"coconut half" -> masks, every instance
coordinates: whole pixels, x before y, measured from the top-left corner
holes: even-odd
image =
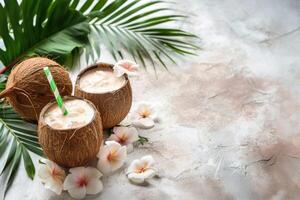
[[[96,156],[99,151],[103,138],[103,131],[100,114],[99,113],[93,104],[93,103],[85,99],[78,97],[74,97],[68,96],[63,98],[64,102],[67,102],[73,100],[80,100],[86,102],[93,109],[94,113],[90,122],[82,124],[78,127],[74,128],[55,128],[47,123],[45,119],[45,115],[54,108],[58,106],[55,101],[49,103],[41,110],[38,126],[38,135],[39,141],[45,154],[49,159],[62,166],[67,167],[71,167],[82,166],[86,164],[90,161],[96,158]],[[74,116],[70,116],[70,120],[74,120]],[[77,120],[81,117],[76,116]],[[66,118],[69,116],[67,114]]]
[[[97,70],[113,72],[113,65],[104,63],[98,63],[89,67],[88,67],[79,73],[75,85],[75,96],[82,97],[89,100],[94,104],[101,115],[103,128],[111,128],[118,124],[125,118],[129,111],[131,107],[132,103],[132,92],[129,80],[127,76],[128,75],[124,75],[125,82],[120,88],[110,91],[98,93],[94,92],[88,92],[84,90],[80,86],[80,80],[84,75],[92,70],[99,69]]]
[[[51,90],[47,79],[43,71],[43,67],[48,66],[50,70],[55,81],[61,96],[71,95],[72,91],[72,83],[68,72],[60,65],[54,61],[47,58],[39,57],[36,57],[25,60],[16,66],[11,72],[8,78],[5,90],[0,93],[0,98],[6,97],[7,100],[20,115],[25,119],[30,120],[37,121],[42,108],[54,98],[54,96]]]

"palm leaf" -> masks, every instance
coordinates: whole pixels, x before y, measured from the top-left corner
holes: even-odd
[[[163,1],[116,0],[109,4],[107,1],[100,1],[102,5],[87,15],[90,19],[90,24],[93,30],[89,37],[92,38],[97,38],[97,40],[107,48],[115,60],[122,59],[125,53],[129,53],[133,59],[141,63],[146,69],[149,62],[155,70],[156,63],[159,63],[166,68],[165,60],[168,60],[175,63],[175,56],[186,55],[194,55],[199,48],[191,42],[196,36],[179,29],[171,28],[164,28],[168,23],[177,21],[186,17],[182,15],[164,14],[171,9],[167,9]],[[86,47],[91,50],[84,52],[90,55],[95,54],[96,48],[92,54],[91,51],[92,47]]]
[[[73,50],[78,47],[83,47],[87,41],[87,35],[89,32],[89,28],[86,17],[78,11],[71,9],[70,0],[61,0],[57,1],[53,0],[22,0],[20,5],[17,0],[5,0],[4,6],[0,5],[0,35],[4,44],[4,49],[0,49],[0,59],[4,65],[13,65],[20,59],[26,56],[31,56],[35,54],[49,56],[54,58],[60,62],[64,62],[72,53]]]
[[[176,55],[182,55],[193,54],[198,48],[188,39],[195,36],[179,29],[164,28],[170,23],[178,21],[186,17],[181,15],[165,14],[166,11],[173,11],[167,8],[164,1],[116,0],[114,1],[102,0],[95,1],[91,0],[85,0],[82,5],[79,5],[79,0],[22,0],[20,4],[15,0],[5,0],[4,6],[0,5],[0,39],[4,44],[4,48],[0,50],[0,60],[5,65],[12,66],[23,57],[37,54],[51,57],[62,63],[71,60],[76,52],[75,50],[85,47],[86,61],[93,61],[100,56],[100,44],[105,46],[116,60],[127,54],[131,55],[133,59],[141,62],[146,69],[146,60],[153,64],[158,62],[165,66],[165,61],[169,60],[173,62]]]
[[[7,76],[6,74],[0,74],[0,92],[5,89],[6,84]]]
[[[34,152],[36,154],[43,157],[43,152],[38,142],[36,131],[36,125],[23,121],[14,111],[11,107],[2,102],[0,104],[0,163],[1,161],[0,170],[0,181],[1,185],[0,194],[0,199],[3,199],[8,187],[9,187],[13,180],[19,166],[21,159],[23,159],[24,166],[28,176],[33,180],[35,173],[35,169],[32,160],[28,151]]]

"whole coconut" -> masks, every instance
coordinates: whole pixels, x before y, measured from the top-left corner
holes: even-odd
[[[114,127],[122,121],[126,116],[128,114],[132,104],[132,91],[128,77],[125,74],[126,83],[120,88],[116,90],[102,93],[90,93],[85,91],[80,88],[80,79],[84,74],[90,70],[97,69],[105,71],[113,71],[113,64],[99,63],[86,68],[80,72],[77,78],[75,86],[75,96],[82,97],[91,101],[97,108],[101,115],[103,128],[105,129]]]
[[[70,79],[69,74],[63,67],[54,61],[47,58],[39,57],[36,57],[25,60],[16,66],[11,72],[8,78],[5,90],[0,93],[0,98],[6,97],[7,100],[20,115],[25,119],[34,121],[38,120],[39,115],[43,107],[53,99],[54,99],[54,95],[51,91],[48,81],[43,71],[43,67],[48,66],[50,70],[55,81],[61,96],[71,95],[72,91],[72,83]]]
[[[93,108],[94,112],[94,116],[92,120],[87,124],[83,126],[78,128],[62,129],[55,129],[49,126],[45,121],[44,117],[48,110],[53,106],[57,106],[55,101],[50,102],[43,108],[41,112],[40,117],[38,124],[38,134],[39,142],[41,145],[45,154],[49,159],[62,166],[67,167],[76,167],[86,165],[90,161],[96,158],[96,156],[99,151],[101,144],[103,140],[103,134],[102,127],[101,118],[99,113],[93,104],[89,101],[85,99],[77,97],[66,96],[63,99],[65,102],[69,100],[78,99],[86,102]]]

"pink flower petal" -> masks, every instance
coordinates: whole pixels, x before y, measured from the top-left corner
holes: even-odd
[[[154,163],[155,162],[152,156],[150,155],[146,155],[148,156],[145,156],[140,159],[144,166],[147,168],[151,167]]]
[[[130,143],[132,143],[138,141],[139,137],[138,138],[138,133],[136,129],[137,128],[131,127],[129,129],[128,127],[127,133],[127,137],[128,137],[127,141]]]
[[[106,141],[105,144],[106,144],[106,148],[110,149],[108,150],[111,151],[116,151],[120,149],[121,147],[122,146],[118,143],[114,141]]]
[[[61,182],[58,182],[53,179],[47,179],[49,180],[45,182],[45,188],[50,190],[54,192],[59,195],[61,194],[63,187]]]
[[[148,179],[149,179],[155,176],[156,174],[156,170],[152,168],[152,166],[154,163],[155,162],[152,156],[150,155],[146,156],[145,156],[140,159],[137,159],[132,162],[127,170],[127,175],[130,180],[136,183],[141,183]]]
[[[143,174],[145,179],[149,179],[154,177],[156,175],[156,171],[153,169],[147,169]]]
[[[140,168],[143,166],[140,160],[138,159],[137,159],[133,161],[132,162],[128,169],[127,170],[128,175],[130,173],[134,173]]]
[[[43,184],[44,182],[45,188],[46,188],[56,193],[56,194],[60,194],[62,190],[63,186],[63,181],[65,177],[65,173],[63,169],[53,162],[46,159],[45,164],[41,164],[39,167],[38,175],[42,182]]]
[[[69,174],[66,178],[63,184],[63,186],[64,190],[68,190],[72,188],[76,188],[77,186],[76,182],[77,180],[76,176],[73,174]]]
[[[100,179],[98,178],[102,177],[102,173],[98,170],[92,167],[86,167],[85,172],[86,175],[89,180],[94,179]]]
[[[89,194],[96,194],[102,191],[103,190],[103,186],[102,182],[98,179],[92,179],[92,181],[91,179],[86,187],[86,193]]]
[[[71,173],[75,175],[76,174],[82,174],[84,172],[85,168],[83,167],[74,167],[76,168],[72,168],[68,171]]]
[[[111,134],[108,138],[107,140],[110,141],[114,141],[119,142],[119,137],[116,136],[116,134]]]
[[[155,124],[153,120],[149,118],[142,118],[138,120],[137,120],[132,123],[133,125],[133,126],[144,129],[148,129],[153,128]]]
[[[120,160],[124,161],[125,157],[126,159],[127,153],[126,148],[127,147],[123,146],[118,150],[118,160]]]
[[[129,174],[128,175],[128,179],[134,182],[134,183],[138,183],[139,184],[144,182],[145,180],[143,174],[135,173],[131,173]]]
[[[84,187],[80,187],[78,188],[72,188],[68,190],[68,192],[70,195],[72,197],[76,199],[83,199],[86,195],[86,188]]]
[[[133,127],[114,127],[113,131],[114,133],[107,139],[109,140],[113,140],[120,143],[120,144],[124,145],[128,146],[127,145],[136,141],[139,139],[137,130]]]
[[[110,163],[111,167],[111,171],[115,171],[123,166],[124,163],[127,155],[126,147],[124,147],[126,146],[122,147],[118,150],[117,154],[117,158],[114,160],[115,161]]]
[[[118,62],[114,65],[113,70],[114,68],[114,74],[115,72],[116,76],[121,76],[125,74],[125,73],[129,75],[129,76],[133,76],[137,75],[137,70],[139,66],[135,63],[131,61],[127,60],[122,60]]]
[[[126,158],[126,148],[124,145],[123,147],[118,143],[114,141],[106,141],[106,145],[100,150],[99,155],[99,160],[97,166],[97,167],[102,173],[107,174],[108,174],[118,169],[123,165]]]
[[[126,71],[124,68],[118,66],[114,66],[113,71],[114,69],[114,74],[118,77],[120,77],[124,75]]]
[[[41,179],[43,183],[43,180],[48,179],[50,176],[51,178],[50,169],[47,165],[42,164],[42,165],[39,166],[38,175]]]
[[[108,159],[99,159],[98,164],[97,162],[97,167],[103,174],[107,174],[111,172],[111,163],[106,160]]]

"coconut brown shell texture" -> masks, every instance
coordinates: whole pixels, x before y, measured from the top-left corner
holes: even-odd
[[[54,95],[51,91],[50,86],[46,77],[43,70],[43,67],[48,66],[50,70],[55,81],[61,96],[71,95],[72,91],[72,83],[70,79],[69,74],[64,68],[54,61],[47,58],[39,57],[36,57],[25,60],[16,66],[11,72],[8,78],[5,90],[0,93],[0,98],[6,97],[7,100],[13,107],[24,119],[29,120],[36,121],[43,107],[53,99],[54,99]]]
[[[41,112],[39,121],[38,126],[38,135],[39,141],[45,154],[49,159],[62,166],[70,168],[71,167],[84,166],[90,161],[96,158],[96,156],[99,151],[103,138],[103,134],[102,127],[101,118],[99,113],[93,104],[89,101],[81,98],[73,97],[64,97],[63,100],[80,99],[85,101],[93,107],[95,111],[94,119],[88,124],[80,128],[73,129],[57,130],[52,128],[47,124],[45,123],[44,116],[50,107],[56,104],[55,100],[46,105]]]
[[[132,91],[128,77],[125,74],[126,82],[122,87],[117,90],[104,93],[91,93],[81,90],[80,85],[79,86],[81,76],[88,71],[97,68],[101,70],[108,71],[113,71],[113,65],[104,63],[98,63],[87,68],[80,72],[77,78],[75,86],[75,96],[82,97],[89,100],[94,103],[94,104],[100,113],[102,118],[102,124],[104,129],[111,128],[120,123],[126,116],[128,114],[132,104]]]

